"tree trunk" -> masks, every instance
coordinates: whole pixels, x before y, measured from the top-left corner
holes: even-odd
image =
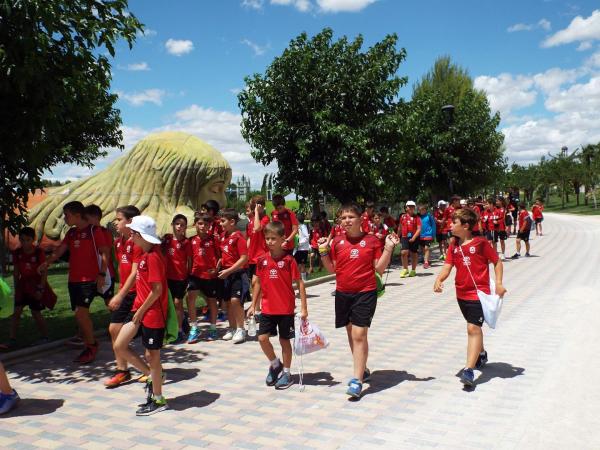
[[[0,217],[0,277],[4,277],[6,273],[5,268],[6,270],[6,244],[5,235],[6,231],[4,217]]]
[[[584,190],[584,205],[587,206],[588,206],[589,201],[588,203],[589,186],[590,185],[586,184]]]
[[[579,183],[575,183],[573,184],[576,197],[576,205],[579,206],[580,204],[580,200],[579,202],[580,196],[580,185]]]

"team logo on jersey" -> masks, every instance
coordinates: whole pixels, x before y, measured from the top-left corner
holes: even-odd
[[[145,259],[144,261],[143,259],[139,264],[139,269],[141,270],[145,269],[146,263]]]
[[[340,240],[339,244],[342,245],[346,242],[344,240]]]
[[[268,263],[267,260],[263,260],[262,264],[263,266],[267,266]]]
[[[279,261],[278,260],[277,265],[279,268],[283,268],[284,266],[284,261]]]
[[[357,249],[352,249],[350,253],[350,258],[353,259],[357,259],[359,256],[359,250]]]
[[[463,261],[465,266],[470,266],[471,264],[471,262],[470,257],[466,256],[463,259]]]
[[[229,244],[232,244],[233,243],[233,239],[229,239]]]
[[[204,256],[205,254],[205,250],[203,248],[199,248],[198,251],[198,255],[200,256]]]
[[[181,248],[181,244],[179,243],[177,243],[176,246],[177,249],[180,249]]]
[[[87,238],[87,234],[86,232],[82,232],[80,235],[81,240],[82,239],[86,239]]]
[[[469,249],[469,251],[471,254],[475,254],[476,250],[474,246],[471,246]]]
[[[366,242],[363,240],[361,240],[359,244],[361,248],[362,246],[363,248],[366,247]]]
[[[225,245],[223,249],[224,252],[227,253],[229,249],[228,245]]]
[[[210,241],[207,242],[203,245],[206,247],[210,247],[211,245]]]
[[[269,271],[269,275],[270,279],[274,279],[278,278],[278,273],[277,269],[272,269]]]
[[[127,253],[131,253],[131,245],[127,245],[126,250]]]
[[[171,248],[169,250],[169,254],[172,255],[174,255],[175,251],[175,249]]]

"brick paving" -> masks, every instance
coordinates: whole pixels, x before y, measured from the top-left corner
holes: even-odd
[[[477,387],[465,392],[455,376],[464,363],[466,340],[464,323],[455,301],[452,279],[447,280],[445,294],[433,295],[432,286],[440,265],[422,271],[417,278],[399,279],[396,266],[390,272],[385,296],[380,300],[370,333],[372,381],[360,401],[349,401],[344,392],[352,367],[344,331],[333,328],[333,282],[309,288],[309,315],[323,330],[332,343],[328,349],[303,358],[305,391],[296,385],[283,392],[264,386],[267,364],[256,341],[238,345],[220,341],[165,348],[163,359],[168,378],[164,388],[171,410],[149,417],[135,417],[136,404],[144,399],[142,384],[134,383],[112,390],[105,390],[101,383],[113,367],[108,341],[102,341],[98,362],[88,368],[72,364],[73,349],[39,356],[9,365],[10,379],[22,398],[20,408],[0,419],[0,447],[15,449],[45,448],[136,449],[159,448],[177,449],[198,448],[292,449],[355,448],[476,448],[497,449],[528,448],[600,448],[600,388],[600,363],[596,355],[600,339],[600,251],[600,218],[546,214],[545,237],[532,239],[532,258],[505,263],[505,285],[509,291],[498,328],[494,331],[485,328],[485,339],[491,362],[481,371],[476,371]],[[509,239],[507,254],[514,252],[514,239]],[[292,370],[296,374],[300,363],[295,359]]]

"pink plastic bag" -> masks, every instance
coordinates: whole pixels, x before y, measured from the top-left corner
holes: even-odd
[[[328,347],[329,343],[326,337],[316,325],[311,323],[307,320],[302,320],[299,315],[295,315],[295,329],[294,350],[296,355],[303,355],[315,352]]]

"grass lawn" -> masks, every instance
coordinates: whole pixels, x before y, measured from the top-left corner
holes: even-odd
[[[50,268],[48,280],[58,298],[56,306],[53,310],[44,310],[42,314],[47,322],[49,338],[53,340],[73,336],[76,331],[75,319],[70,304],[67,285],[67,268],[57,266]],[[18,348],[29,346],[40,338],[38,331],[28,308],[22,314],[17,336]],[[108,328],[109,314],[101,298],[95,298],[90,309],[95,329]],[[6,343],[9,337],[10,318],[6,319],[0,319],[0,343]],[[13,288],[12,276],[4,280]]]
[[[556,195],[551,195],[549,204],[546,204],[544,210],[547,212],[565,213],[587,215],[600,215],[600,196],[598,199],[598,209],[594,209],[593,200],[589,198],[587,206],[583,204],[583,194],[580,195],[580,205],[576,206],[576,197],[572,193],[569,197],[569,202],[565,204],[564,210],[561,205],[561,197]]]

